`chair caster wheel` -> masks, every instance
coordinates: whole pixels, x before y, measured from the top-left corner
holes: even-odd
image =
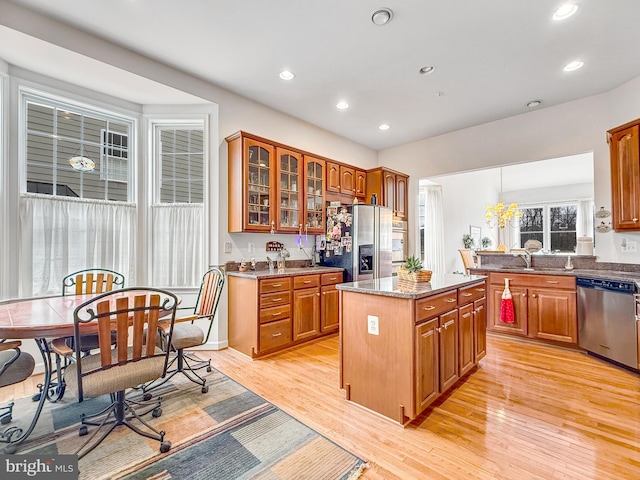
[[[152,412],[152,416],[153,418],[157,418],[161,416],[162,414],[162,410],[160,407],[156,407]]]
[[[202,393],[204,394],[208,392],[209,388],[208,386],[203,386],[201,390]]]
[[[0,419],[0,423],[4,425],[5,425],[11,422],[12,418],[12,416],[11,415],[7,415],[3,417]]]
[[[88,434],[88,427],[85,425],[84,425],[79,428],[79,436],[84,436]]]
[[[147,401],[151,400],[152,396],[153,395],[149,393],[145,393],[142,400]]]
[[[17,446],[15,445],[9,445],[5,447],[4,448],[3,450],[5,454],[15,454],[17,451]]]
[[[160,451],[161,453],[165,453],[169,451],[171,447],[171,442],[169,441],[162,441],[160,447]]]
[[[209,365],[206,369],[207,372],[211,372],[212,371],[212,367],[210,366]]]

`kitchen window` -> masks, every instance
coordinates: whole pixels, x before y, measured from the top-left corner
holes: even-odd
[[[562,253],[574,252],[577,243],[578,201],[567,203],[556,203],[522,206],[520,208],[522,215],[519,222],[520,242],[520,247],[524,248],[526,241],[531,239],[540,241],[546,251]]]

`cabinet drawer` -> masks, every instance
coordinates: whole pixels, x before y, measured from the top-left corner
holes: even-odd
[[[490,273],[490,283],[504,285],[505,278],[509,278],[511,287],[512,286],[547,288],[570,289],[575,290],[576,285],[574,276],[552,275],[522,274],[496,273]]]
[[[259,347],[260,351],[264,351],[283,346],[291,343],[292,333],[291,319],[286,319],[266,324],[260,326],[260,345]]]
[[[321,284],[322,286],[329,285],[338,284],[343,282],[343,273],[341,272],[336,272],[332,273],[326,273],[321,275]]]
[[[290,304],[290,292],[288,289],[287,291],[277,292],[268,294],[264,294],[260,296],[260,306],[262,309],[271,307],[279,305]]]
[[[479,299],[485,296],[485,283],[478,284],[472,285],[458,289],[458,304],[463,305]]]
[[[436,316],[453,309],[457,307],[457,290],[453,290],[448,292],[427,297],[416,301],[416,323],[424,320],[428,318]]]
[[[305,275],[303,276],[298,276],[294,277],[294,289],[300,289],[305,288],[316,287],[320,286],[320,275]]]
[[[274,292],[281,291],[290,290],[291,285],[291,281],[290,277],[280,277],[280,278],[261,280],[259,290],[261,294]]]
[[[280,306],[268,308],[264,308],[260,310],[260,322],[261,324],[290,317],[290,304]]]

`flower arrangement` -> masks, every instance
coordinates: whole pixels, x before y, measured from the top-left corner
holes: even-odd
[[[495,205],[487,205],[486,209],[485,220],[488,225],[492,227],[497,225],[500,229],[506,228],[507,225],[517,221],[522,217],[522,213],[518,208],[516,203],[511,203],[507,208],[503,202],[500,202]]]

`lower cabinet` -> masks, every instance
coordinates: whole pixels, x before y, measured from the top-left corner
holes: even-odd
[[[486,352],[485,282],[481,281],[461,288],[455,288],[419,299],[377,295],[341,290],[341,355],[340,364],[341,386],[345,391],[347,399],[366,407],[404,425],[414,419],[442,394],[448,390],[463,376],[470,373]]]
[[[263,278],[228,275],[229,317],[229,346],[254,358],[273,353],[297,344],[328,334],[337,332],[339,328],[339,299],[335,285],[342,282],[343,275],[341,271],[329,273],[285,276],[272,278]]]
[[[570,276],[552,275],[522,274],[493,273],[489,274],[490,309],[490,321],[488,329],[494,332],[512,334],[555,343],[570,344],[577,345],[577,307],[575,278]],[[500,318],[500,314],[505,278],[509,278],[514,308],[514,323],[503,322]]]

